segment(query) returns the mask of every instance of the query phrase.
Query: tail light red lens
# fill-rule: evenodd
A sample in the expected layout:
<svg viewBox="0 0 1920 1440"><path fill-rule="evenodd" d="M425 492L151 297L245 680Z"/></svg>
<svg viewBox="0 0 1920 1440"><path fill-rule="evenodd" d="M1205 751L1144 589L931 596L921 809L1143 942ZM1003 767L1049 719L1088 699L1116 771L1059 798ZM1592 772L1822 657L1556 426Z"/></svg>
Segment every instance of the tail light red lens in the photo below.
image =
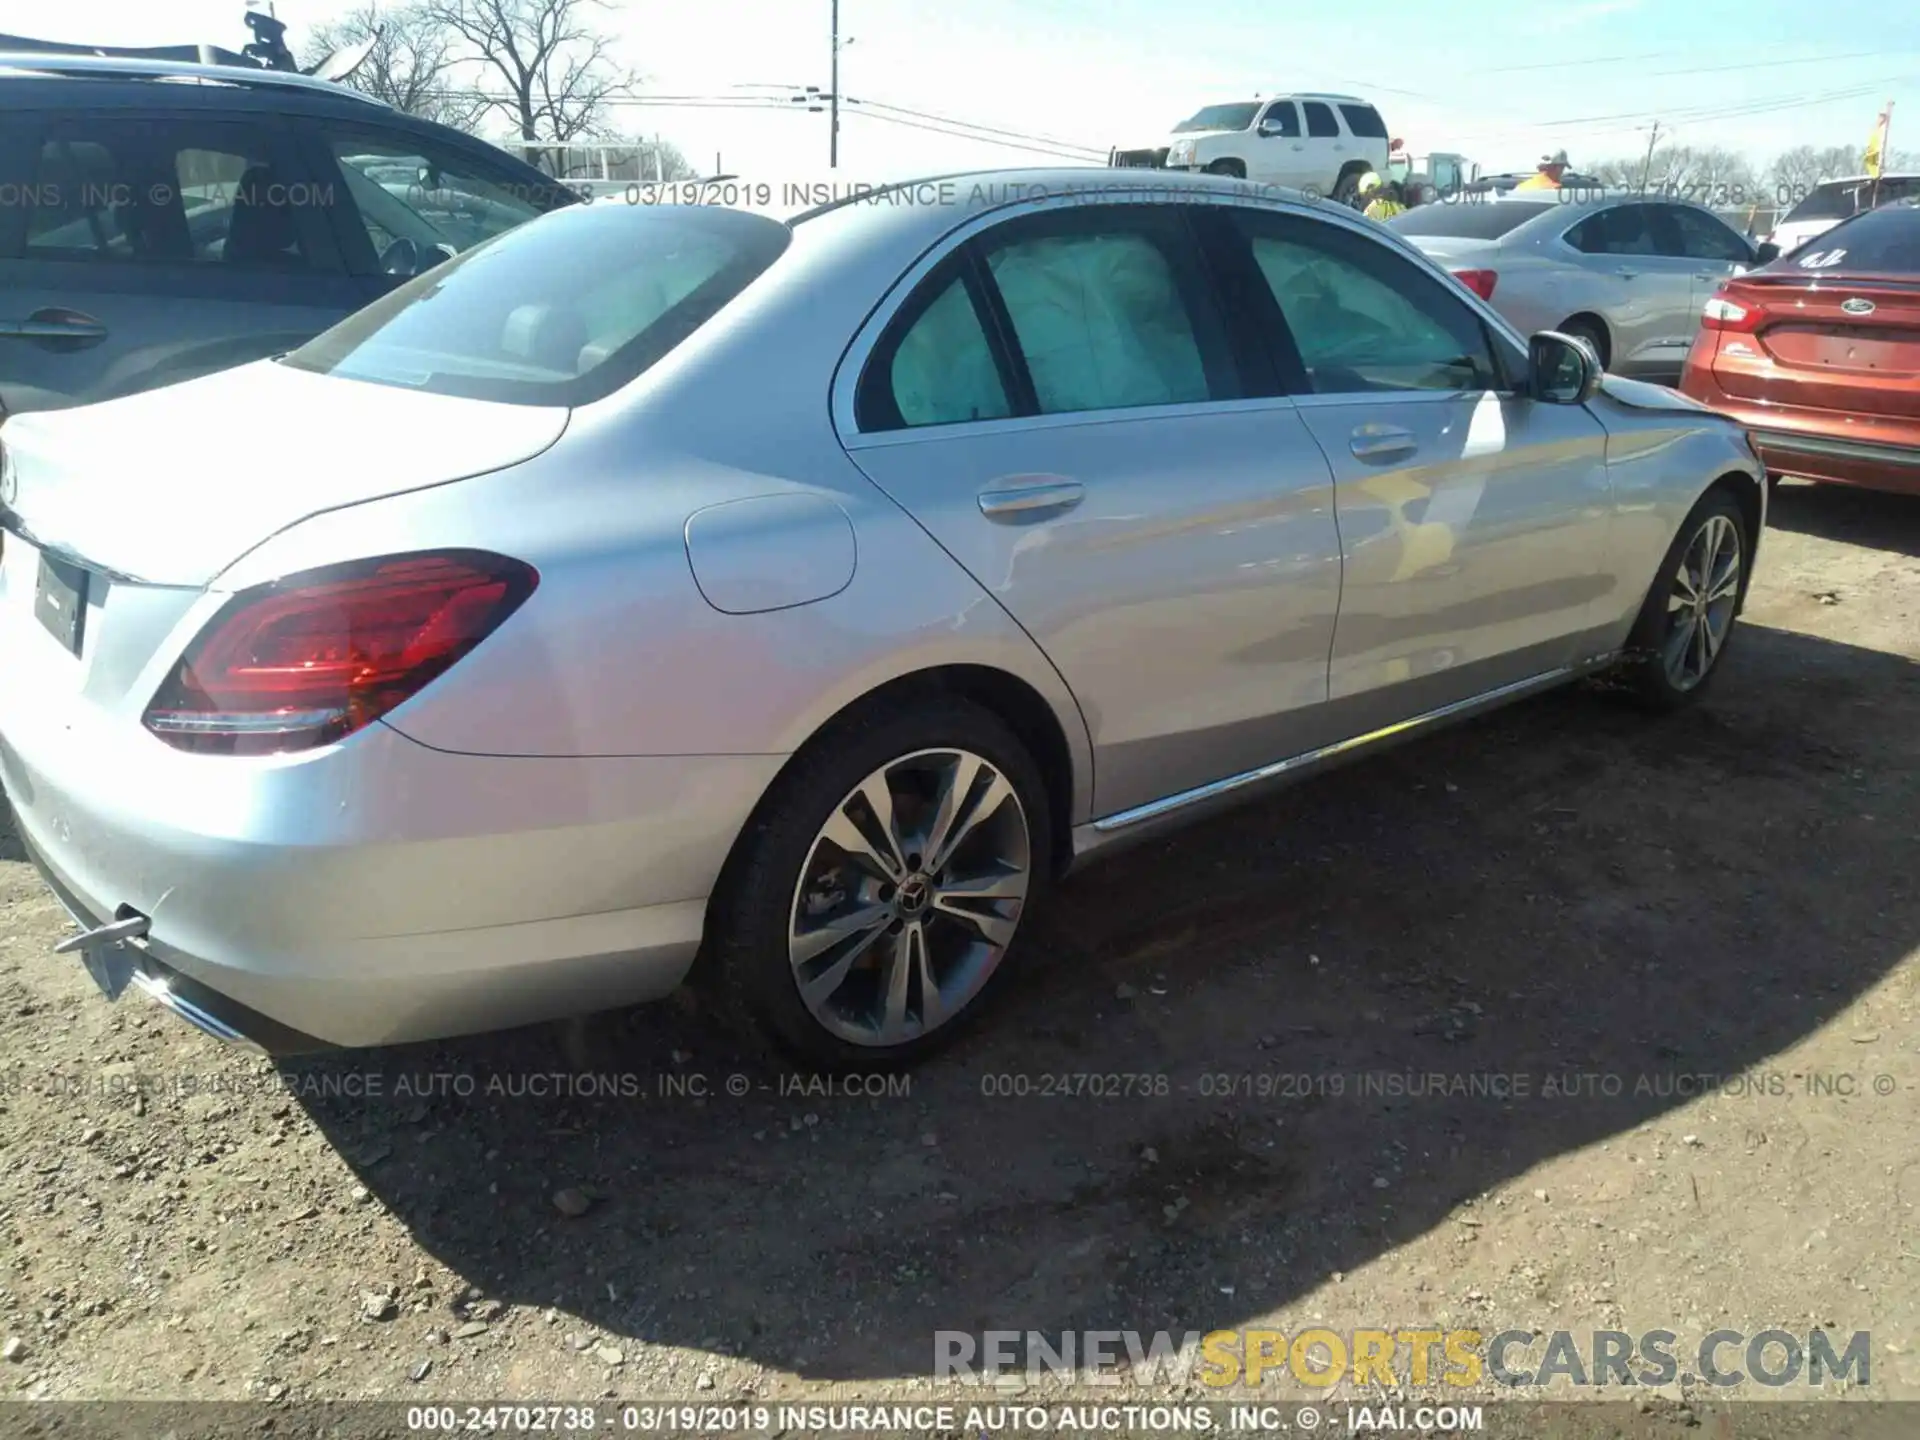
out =
<svg viewBox="0 0 1920 1440"><path fill-rule="evenodd" d="M1743 333L1751 333L1758 329L1762 312L1757 304L1744 304L1731 300L1724 290L1708 300L1703 308L1701 324L1703 330Z"/></svg>
<svg viewBox="0 0 1920 1440"><path fill-rule="evenodd" d="M1480 269L1482 270L1466 270L1454 272L1455 278L1483 300L1491 301L1497 281L1497 271Z"/></svg>
<svg viewBox="0 0 1920 1440"><path fill-rule="evenodd" d="M475 648L527 599L538 583L537 571L521 562L485 552L451 551L395 556L308 572L239 593L209 622L150 704L144 716L145 727L175 748L202 753L253 755L305 750L337 742L397 707Z"/></svg>

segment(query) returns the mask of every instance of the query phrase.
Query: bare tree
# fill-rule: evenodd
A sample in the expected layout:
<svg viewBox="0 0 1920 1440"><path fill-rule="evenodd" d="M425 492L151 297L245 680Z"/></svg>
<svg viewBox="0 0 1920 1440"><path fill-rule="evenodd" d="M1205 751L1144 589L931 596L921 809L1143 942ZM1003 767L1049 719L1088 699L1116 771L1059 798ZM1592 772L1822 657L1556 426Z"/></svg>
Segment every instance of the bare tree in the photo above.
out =
<svg viewBox="0 0 1920 1440"><path fill-rule="evenodd" d="M1803 144L1791 148L1776 156L1768 167L1767 180L1781 203L1792 204L1828 176L1830 172L1820 149L1811 145Z"/></svg>
<svg viewBox="0 0 1920 1440"><path fill-rule="evenodd" d="M604 0L419 0L427 14L458 39L461 51L456 58L481 72L480 95L483 108L505 114L523 140L563 142L607 133L610 103L630 90L637 78L612 59L609 38L588 24L587 11L605 9Z"/></svg>
<svg viewBox="0 0 1920 1440"><path fill-rule="evenodd" d="M1641 182L1644 162L1642 158L1619 158L1604 160L1587 167L1584 172L1593 176L1606 188L1637 188Z"/></svg>
<svg viewBox="0 0 1920 1440"><path fill-rule="evenodd" d="M370 54L345 83L405 112L457 128L469 128L487 107L477 94L454 85L449 74L456 61L452 51L453 36L421 0L382 8L375 0L365 0L361 7L312 31L302 63L312 65L329 52L343 50L379 35Z"/></svg>
<svg viewBox="0 0 1920 1440"><path fill-rule="evenodd" d="M1644 156L1639 163L1650 188L1663 188L1678 195L1713 205L1745 203L1756 195L1761 185L1749 160L1738 152L1722 147L1697 147L1673 144L1654 150L1650 164Z"/></svg>

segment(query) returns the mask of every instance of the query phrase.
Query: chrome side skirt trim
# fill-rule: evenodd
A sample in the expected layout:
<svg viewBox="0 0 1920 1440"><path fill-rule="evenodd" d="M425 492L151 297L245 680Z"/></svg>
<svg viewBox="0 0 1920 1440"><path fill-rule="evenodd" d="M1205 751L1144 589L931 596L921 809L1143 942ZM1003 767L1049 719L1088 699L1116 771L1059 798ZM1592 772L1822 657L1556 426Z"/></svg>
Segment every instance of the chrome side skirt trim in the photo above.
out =
<svg viewBox="0 0 1920 1440"><path fill-rule="evenodd" d="M1340 756L1421 728L1568 681L1606 662L1610 656L1541 673L1368 732L1096 820L1090 828L1100 836L1121 831L1219 797L1287 775L1307 771Z"/></svg>

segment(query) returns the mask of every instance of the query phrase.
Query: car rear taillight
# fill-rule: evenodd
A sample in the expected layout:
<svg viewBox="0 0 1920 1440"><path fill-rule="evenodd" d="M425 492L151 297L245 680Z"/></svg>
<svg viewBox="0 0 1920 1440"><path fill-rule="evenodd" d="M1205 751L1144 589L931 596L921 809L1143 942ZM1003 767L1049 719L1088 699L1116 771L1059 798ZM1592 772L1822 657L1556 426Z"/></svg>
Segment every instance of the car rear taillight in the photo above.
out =
<svg viewBox="0 0 1920 1440"><path fill-rule="evenodd" d="M1465 270L1453 272L1454 276L1470 290L1484 300L1491 301L1497 280L1497 272L1490 270Z"/></svg>
<svg viewBox="0 0 1920 1440"><path fill-rule="evenodd" d="M1750 333L1757 329L1762 312L1758 305L1743 305L1729 298L1722 292L1709 299L1703 307L1701 325L1703 330Z"/></svg>
<svg viewBox="0 0 1920 1440"><path fill-rule="evenodd" d="M397 707L475 648L527 599L538 583L537 571L521 562L485 552L447 551L387 557L304 573L240 592L208 623L151 702L143 718L146 728L175 748L203 753L254 755L304 750L337 742Z"/></svg>

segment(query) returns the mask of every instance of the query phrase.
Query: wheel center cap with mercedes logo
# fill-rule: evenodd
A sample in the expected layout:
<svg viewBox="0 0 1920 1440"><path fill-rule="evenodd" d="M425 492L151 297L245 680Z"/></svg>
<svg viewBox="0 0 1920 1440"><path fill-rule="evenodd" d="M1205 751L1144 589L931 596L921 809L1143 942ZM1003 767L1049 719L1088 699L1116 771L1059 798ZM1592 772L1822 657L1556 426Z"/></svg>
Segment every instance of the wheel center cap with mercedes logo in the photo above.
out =
<svg viewBox="0 0 1920 1440"><path fill-rule="evenodd" d="M926 908L931 898L931 884L926 876L916 873L909 876L901 882L897 894L897 908L903 918L914 918Z"/></svg>

